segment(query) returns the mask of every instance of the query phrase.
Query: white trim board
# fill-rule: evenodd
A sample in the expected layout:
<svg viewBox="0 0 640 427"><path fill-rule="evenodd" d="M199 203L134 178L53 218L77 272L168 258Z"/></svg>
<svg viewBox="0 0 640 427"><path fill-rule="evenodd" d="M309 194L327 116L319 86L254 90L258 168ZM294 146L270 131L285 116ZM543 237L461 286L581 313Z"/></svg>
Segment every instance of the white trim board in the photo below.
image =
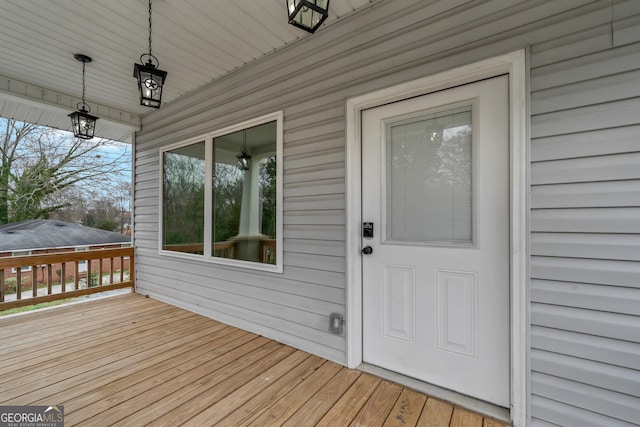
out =
<svg viewBox="0 0 640 427"><path fill-rule="evenodd" d="M511 347L511 418L515 427L521 427L527 424L527 411L528 315L527 311L528 281L528 171L528 131L526 51L520 50L370 93L347 100L346 109L346 192L347 298L346 324L347 344L347 366L355 369L362 364L362 290L361 249L361 112L366 109L460 85L505 74L509 74L510 124L510 235Z"/></svg>

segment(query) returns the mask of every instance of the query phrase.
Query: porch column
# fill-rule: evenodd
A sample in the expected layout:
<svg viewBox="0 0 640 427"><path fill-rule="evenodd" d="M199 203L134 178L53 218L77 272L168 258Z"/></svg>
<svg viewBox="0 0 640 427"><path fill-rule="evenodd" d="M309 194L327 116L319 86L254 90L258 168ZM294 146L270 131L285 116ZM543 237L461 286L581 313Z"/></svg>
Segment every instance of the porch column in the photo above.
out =
<svg viewBox="0 0 640 427"><path fill-rule="evenodd" d="M239 229L239 233L236 237L236 244L237 258L256 262L260 261L260 242L262 238L260 231L259 181L259 167L260 159L254 157L249 170L245 171L243 186L242 200Z"/></svg>
<svg viewBox="0 0 640 427"><path fill-rule="evenodd" d="M240 220L238 238L245 238L260 235L259 185L259 160L255 159L258 161L253 161L249 170L244 172L244 177Z"/></svg>

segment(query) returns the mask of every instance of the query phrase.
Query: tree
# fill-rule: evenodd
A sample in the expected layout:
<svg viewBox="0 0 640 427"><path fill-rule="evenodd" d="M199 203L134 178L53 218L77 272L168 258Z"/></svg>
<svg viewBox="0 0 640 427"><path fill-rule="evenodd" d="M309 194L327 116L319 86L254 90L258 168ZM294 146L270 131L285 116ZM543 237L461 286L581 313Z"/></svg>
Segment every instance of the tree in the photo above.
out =
<svg viewBox="0 0 640 427"><path fill-rule="evenodd" d="M124 179L116 180L116 185L112 187L112 190L114 205L118 213L116 219L118 226L118 232L119 232L124 234L131 225L130 208L132 196L132 189L131 182Z"/></svg>
<svg viewBox="0 0 640 427"><path fill-rule="evenodd" d="M101 199L95 200L92 204L93 206L87 211L86 220L82 223L90 227L101 229L114 232L118 229L118 223L116 220L119 214L118 209L115 205L113 197L106 197Z"/></svg>
<svg viewBox="0 0 640 427"><path fill-rule="evenodd" d="M276 236L277 210L276 187L276 156L272 156L267 159L265 163L260 165L259 175L261 192L260 200L262 207L262 226L261 233L274 239Z"/></svg>
<svg viewBox="0 0 640 427"><path fill-rule="evenodd" d="M100 154L107 147L115 142L102 139L85 140L73 138L70 134L41 126L19 122L12 119L0 119L4 132L0 149L0 223L14 222L26 219L48 218L55 212L77 201L78 193L85 195L95 194L95 189L110 183L111 179L129 168L129 163L125 153L107 156Z"/></svg>
<svg viewBox="0 0 640 427"><path fill-rule="evenodd" d="M13 162L18 158L17 149L20 143L28 138L31 134L39 128L35 125L17 122L12 119L6 120L4 120L4 134L2 140L2 145L0 155L0 223L4 224L8 222L9 214L9 203Z"/></svg>
<svg viewBox="0 0 640 427"><path fill-rule="evenodd" d="M204 143L195 145L194 153L184 152L180 149L164 153L163 175L164 179L163 186L163 231L164 245L195 243L204 243L204 194L205 178Z"/></svg>

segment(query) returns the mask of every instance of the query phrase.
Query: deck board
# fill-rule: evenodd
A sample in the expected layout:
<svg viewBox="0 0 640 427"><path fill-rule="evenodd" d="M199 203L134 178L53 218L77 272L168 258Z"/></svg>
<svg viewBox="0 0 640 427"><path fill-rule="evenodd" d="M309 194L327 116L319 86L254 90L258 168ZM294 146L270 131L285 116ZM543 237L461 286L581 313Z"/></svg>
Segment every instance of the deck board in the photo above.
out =
<svg viewBox="0 0 640 427"><path fill-rule="evenodd" d="M504 423L491 419L366 373L350 369L271 340L138 295L130 294L0 319L0 405L65 405L65 426L85 425L98 426L275 426L350 426L507 427Z"/></svg>

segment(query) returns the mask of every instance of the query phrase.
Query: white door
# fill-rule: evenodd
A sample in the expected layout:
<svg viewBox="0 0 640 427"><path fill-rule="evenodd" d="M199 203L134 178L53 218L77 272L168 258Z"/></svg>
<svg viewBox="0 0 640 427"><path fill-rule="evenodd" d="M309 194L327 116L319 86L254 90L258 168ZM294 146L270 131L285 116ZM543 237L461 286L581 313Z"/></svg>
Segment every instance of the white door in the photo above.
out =
<svg viewBox="0 0 640 427"><path fill-rule="evenodd" d="M363 272L363 361L505 407L510 407L509 278L509 211L508 76L501 76L362 111L362 152ZM373 237L366 237L365 226L373 223Z"/></svg>

